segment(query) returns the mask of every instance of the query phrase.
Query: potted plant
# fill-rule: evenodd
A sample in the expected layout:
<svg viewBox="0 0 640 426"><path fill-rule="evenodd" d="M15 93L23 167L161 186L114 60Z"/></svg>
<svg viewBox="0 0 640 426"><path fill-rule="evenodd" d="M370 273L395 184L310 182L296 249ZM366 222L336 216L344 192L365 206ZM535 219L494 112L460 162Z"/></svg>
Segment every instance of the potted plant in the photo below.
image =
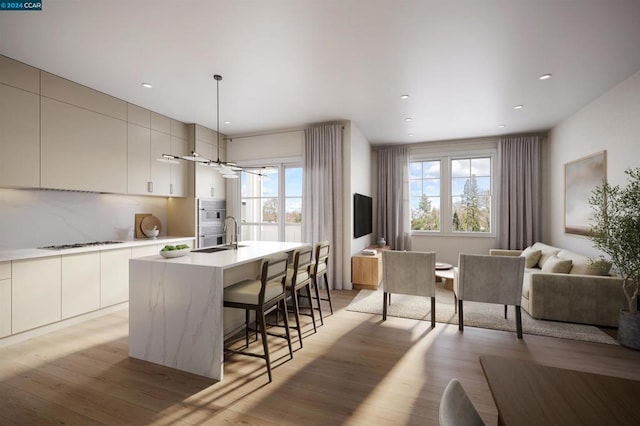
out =
<svg viewBox="0 0 640 426"><path fill-rule="evenodd" d="M623 280L622 288L628 303L628 310L621 310L620 315L618 333L618 341L624 346L640 350L640 316L638 312L638 296L640 281L640 168L624 170L628 181L627 186L610 185L605 181L593 191L589 202L593 210L591 238L595 247L609 256L614 268Z"/></svg>

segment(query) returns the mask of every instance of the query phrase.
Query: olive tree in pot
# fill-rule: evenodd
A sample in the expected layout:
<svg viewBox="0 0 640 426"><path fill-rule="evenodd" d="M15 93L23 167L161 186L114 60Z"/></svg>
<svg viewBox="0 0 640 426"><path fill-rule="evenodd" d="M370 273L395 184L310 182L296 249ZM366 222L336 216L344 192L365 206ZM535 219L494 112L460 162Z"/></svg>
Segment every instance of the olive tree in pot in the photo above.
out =
<svg viewBox="0 0 640 426"><path fill-rule="evenodd" d="M620 315L618 333L618 340L620 344L640 351L640 316L637 303L640 281L640 168L624 170L628 181L627 186L610 185L605 181L593 191L589 201L593 210L591 239L595 247L609 256L615 269L622 279L622 289L628 302L628 311L621 310Z"/></svg>

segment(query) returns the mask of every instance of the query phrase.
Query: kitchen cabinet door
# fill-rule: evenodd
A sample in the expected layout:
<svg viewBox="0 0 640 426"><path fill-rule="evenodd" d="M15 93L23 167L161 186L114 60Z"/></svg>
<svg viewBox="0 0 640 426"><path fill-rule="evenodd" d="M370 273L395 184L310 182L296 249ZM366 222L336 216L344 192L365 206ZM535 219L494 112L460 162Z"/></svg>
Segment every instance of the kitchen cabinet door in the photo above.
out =
<svg viewBox="0 0 640 426"><path fill-rule="evenodd" d="M151 180L151 161L155 161L151 157L151 132L149 128L130 123L128 123L128 165L127 192L130 194L149 195L149 183Z"/></svg>
<svg viewBox="0 0 640 426"><path fill-rule="evenodd" d="M5 337L11 334L11 316L12 312L11 307L11 279L0 279L0 338Z"/></svg>
<svg viewBox="0 0 640 426"><path fill-rule="evenodd" d="M151 129L151 159L150 164L152 188L149 195L155 195L170 196L171 170L171 164L156 160L162 158L162 154L173 154L171 151L171 136L168 134Z"/></svg>
<svg viewBox="0 0 640 426"><path fill-rule="evenodd" d="M0 338L11 334L11 262L0 262Z"/></svg>
<svg viewBox="0 0 640 426"><path fill-rule="evenodd" d="M127 123L125 121L41 96L41 187L48 188L91 191L96 192L127 193Z"/></svg>
<svg viewBox="0 0 640 426"><path fill-rule="evenodd" d="M96 310L100 308L100 253L97 252L66 255L62 256L61 265L62 276L61 287L61 315L62 319L68 318Z"/></svg>
<svg viewBox="0 0 640 426"><path fill-rule="evenodd" d="M195 169L195 188L196 198L209 198L217 196L213 185L214 179L214 173L220 174L213 167L197 166ZM199 153L202 156L214 160L216 159L217 155L212 144L196 139L195 142L195 151Z"/></svg>
<svg viewBox="0 0 640 426"><path fill-rule="evenodd" d="M132 254L131 248L123 249L102 251L100 254L100 303L101 307L109 306L127 301L129 297L129 260Z"/></svg>
<svg viewBox="0 0 640 426"><path fill-rule="evenodd" d="M12 261L12 333L14 334L61 320L61 256L54 256L37 259Z"/></svg>
<svg viewBox="0 0 640 426"><path fill-rule="evenodd" d="M0 84L0 135L0 187L25 187L36 188L40 186L40 107L38 95L6 85Z"/></svg>
<svg viewBox="0 0 640 426"><path fill-rule="evenodd" d="M184 161L180 161L176 164L171 164L170 166L171 178L169 195L179 197L185 197L188 193L188 171L190 166L192 167L195 165ZM189 155L190 153L187 140L172 136L171 137L171 154L179 156Z"/></svg>

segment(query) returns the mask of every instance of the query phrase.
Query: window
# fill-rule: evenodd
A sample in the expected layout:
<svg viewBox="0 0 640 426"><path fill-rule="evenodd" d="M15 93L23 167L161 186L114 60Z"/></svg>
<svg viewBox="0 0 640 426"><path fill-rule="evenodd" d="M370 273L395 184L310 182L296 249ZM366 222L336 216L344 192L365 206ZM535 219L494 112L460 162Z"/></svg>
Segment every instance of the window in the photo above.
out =
<svg viewBox="0 0 640 426"><path fill-rule="evenodd" d="M280 166L260 170L264 173L262 177L251 173L241 172L241 216L240 231L242 240L281 241L294 242L302 242L302 168L298 166L280 165Z"/></svg>
<svg viewBox="0 0 640 426"><path fill-rule="evenodd" d="M411 161L409 175L411 218L411 231L452 234L461 233L492 234L493 212L493 175L492 170L493 154L461 156L445 156Z"/></svg>
<svg viewBox="0 0 640 426"><path fill-rule="evenodd" d="M451 223L453 232L491 232L491 157L483 158L468 158L451 160L451 199L452 213Z"/></svg>
<svg viewBox="0 0 640 426"><path fill-rule="evenodd" d="M411 230L420 230L435 231L440 230L440 206L441 194L440 185L441 179L440 164L439 160L432 161L410 162L410 193L411 215Z"/></svg>

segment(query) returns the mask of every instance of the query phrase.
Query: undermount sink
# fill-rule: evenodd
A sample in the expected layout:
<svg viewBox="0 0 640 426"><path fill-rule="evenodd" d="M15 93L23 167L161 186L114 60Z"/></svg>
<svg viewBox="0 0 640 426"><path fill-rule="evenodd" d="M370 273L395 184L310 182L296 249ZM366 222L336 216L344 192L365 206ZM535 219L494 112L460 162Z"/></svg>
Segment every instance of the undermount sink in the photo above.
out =
<svg viewBox="0 0 640 426"><path fill-rule="evenodd" d="M209 253L214 253L216 252L230 250L235 248L234 245L229 244L225 244L223 245L215 246L192 250L192 252ZM245 245L239 245L236 247L245 247Z"/></svg>

